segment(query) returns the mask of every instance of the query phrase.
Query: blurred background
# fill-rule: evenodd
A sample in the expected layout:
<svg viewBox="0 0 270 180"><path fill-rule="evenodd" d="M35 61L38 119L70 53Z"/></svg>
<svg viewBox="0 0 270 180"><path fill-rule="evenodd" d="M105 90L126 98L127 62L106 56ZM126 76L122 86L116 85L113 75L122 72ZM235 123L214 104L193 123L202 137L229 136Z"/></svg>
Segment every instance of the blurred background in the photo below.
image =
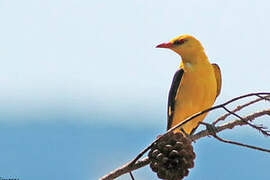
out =
<svg viewBox="0 0 270 180"><path fill-rule="evenodd" d="M270 5L269 1L260 1L234 0L220 1L209 0L199 1L194 0L184 1L174 0L170 1L152 0L115 1L59 0L0 0L0 85L0 178L18 178L22 180L46 180L50 179L81 180L94 180L129 161L160 134L165 132L167 97L172 78L181 60L179 56L168 50L153 48L158 44L182 34L192 34L201 41L211 62L218 63L222 70L223 80L222 92L216 102L218 104L242 94L261 91L269 91L269 77ZM221 143L212 138L205 137L193 144L197 155L195 166L186 180L261 179L269 179L270 154ZM270 140L254 130L245 127L226 131L220 135L225 138L263 147L270 148ZM158 179L148 166L134 172L135 178L141 180ZM243 112L243 116L259 109L269 108L269 103L264 103ZM205 121L211 122L225 112L222 111L210 112ZM270 126L269 118L260 118L258 122ZM123 176L118 179L130 179L130 176Z"/></svg>

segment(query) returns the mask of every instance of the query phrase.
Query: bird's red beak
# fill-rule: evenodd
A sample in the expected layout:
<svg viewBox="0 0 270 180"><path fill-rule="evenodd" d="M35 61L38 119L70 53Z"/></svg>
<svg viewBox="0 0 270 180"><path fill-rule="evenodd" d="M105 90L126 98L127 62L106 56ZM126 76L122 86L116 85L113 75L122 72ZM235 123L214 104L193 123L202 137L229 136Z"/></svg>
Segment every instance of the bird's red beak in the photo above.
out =
<svg viewBox="0 0 270 180"><path fill-rule="evenodd" d="M170 42L166 43L163 43L156 46L156 48L168 48L172 47L172 43Z"/></svg>

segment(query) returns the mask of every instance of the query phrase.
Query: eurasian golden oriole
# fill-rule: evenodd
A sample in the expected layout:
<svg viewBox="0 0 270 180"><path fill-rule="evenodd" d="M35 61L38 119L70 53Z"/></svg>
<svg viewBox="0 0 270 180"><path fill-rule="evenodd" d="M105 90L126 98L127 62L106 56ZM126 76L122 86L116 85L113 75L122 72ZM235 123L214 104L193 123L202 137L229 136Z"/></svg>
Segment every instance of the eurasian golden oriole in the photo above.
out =
<svg viewBox="0 0 270 180"><path fill-rule="evenodd" d="M163 43L155 47L158 48L168 48L172 50L181 56L182 60L180 65L174 76L171 87L169 93L168 101L167 118L167 130L173 127L186 119L194 114L211 107L213 105L216 98L220 93L221 87L221 74L219 66L216 64L210 64L209 60L204 51L204 49L200 42L195 38L189 35L182 35L171 40L167 43ZM192 134L197 127L199 122L203 121L206 115L206 113L196 118L185 124L181 128L188 134ZM178 128L175 132L181 132Z"/></svg>

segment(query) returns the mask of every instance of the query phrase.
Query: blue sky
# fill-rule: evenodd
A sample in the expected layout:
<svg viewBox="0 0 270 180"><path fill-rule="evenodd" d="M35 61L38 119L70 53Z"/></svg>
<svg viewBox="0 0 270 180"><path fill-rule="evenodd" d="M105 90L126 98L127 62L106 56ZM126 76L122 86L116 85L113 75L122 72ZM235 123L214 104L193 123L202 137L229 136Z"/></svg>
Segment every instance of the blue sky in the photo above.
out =
<svg viewBox="0 0 270 180"><path fill-rule="evenodd" d="M22 179L47 179L53 174L55 178L76 179L95 179L131 159L158 134L164 132L166 124L166 107L168 90L174 73L181 60L174 52L153 48L158 44L182 34L192 34L201 41L211 62L218 63L222 70L223 82L221 95L217 100L217 104L236 96L250 92L269 91L267 80L269 76L269 54L270 28L268 20L270 16L268 1L216 1L212 0L198 1L194 0L186 1L137 0L131 1L123 1L49 0L45 1L37 0L0 0L0 81L1 85L0 96L0 119L1 149L0 158L5 163L0 163L0 177L18 177ZM270 176L265 166L270 163L269 155L226 145L219 144L213 140L207 138L195 144L197 155L196 167L187 179L238 179L243 176L247 179L254 179L255 173L260 180ZM269 140L261 136L256 136L256 132L241 128L231 133L225 133L224 137L237 138L251 144L259 142L261 146L269 147ZM141 179L148 179L155 176L148 170L139 170L137 176ZM226 163L235 168L226 174L221 164L231 158L234 163ZM249 174L247 157L252 158L254 174ZM108 144L110 151L104 151L105 140L110 141L120 140L115 144ZM209 114L208 121L218 116L220 112ZM216 150L211 151L211 157L207 156L209 146ZM270 104L262 104L256 108L266 108ZM238 168L242 169L241 173L233 171ZM213 175L212 167L216 168ZM104 164L110 159L110 164ZM209 161L203 157L209 157Z"/></svg>

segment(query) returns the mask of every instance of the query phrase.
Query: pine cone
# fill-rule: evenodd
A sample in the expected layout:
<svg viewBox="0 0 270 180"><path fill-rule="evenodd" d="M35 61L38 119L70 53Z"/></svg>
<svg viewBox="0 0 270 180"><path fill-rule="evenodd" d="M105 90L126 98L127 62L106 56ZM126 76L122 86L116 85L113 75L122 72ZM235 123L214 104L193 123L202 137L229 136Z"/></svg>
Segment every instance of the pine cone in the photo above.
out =
<svg viewBox="0 0 270 180"><path fill-rule="evenodd" d="M153 171L157 173L157 175L160 179L169 180L180 180L184 177L188 175L189 169L194 167L195 154L190 140L185 137L180 133L169 133L169 134L161 138L154 144L149 153L148 156L151 161L150 166Z"/></svg>

